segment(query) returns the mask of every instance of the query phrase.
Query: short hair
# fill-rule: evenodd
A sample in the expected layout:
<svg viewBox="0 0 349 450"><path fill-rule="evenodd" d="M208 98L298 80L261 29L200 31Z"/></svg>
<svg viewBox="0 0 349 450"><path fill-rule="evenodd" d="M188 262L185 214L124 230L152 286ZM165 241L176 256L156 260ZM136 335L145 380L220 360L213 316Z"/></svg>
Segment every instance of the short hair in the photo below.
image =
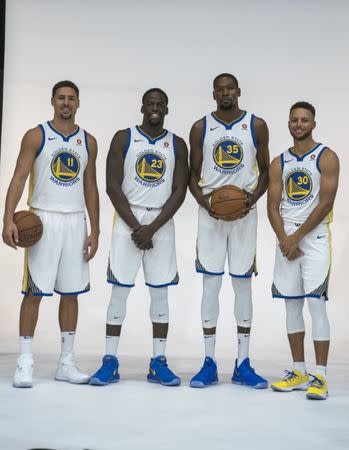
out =
<svg viewBox="0 0 349 450"><path fill-rule="evenodd" d="M292 105L290 109L290 114L294 109L301 108L306 109L310 111L315 119L315 114L316 112L314 106L307 102L303 101L299 101Z"/></svg>
<svg viewBox="0 0 349 450"><path fill-rule="evenodd" d="M222 73L215 77L215 78L213 82L213 88L215 89L218 82L221 78L223 78L227 77L231 79L236 83L237 87L239 87L238 81L236 77L233 75L229 73Z"/></svg>
<svg viewBox="0 0 349 450"><path fill-rule="evenodd" d="M164 96L166 104L167 106L168 104L168 97L167 95L162 89L158 88L152 88L148 90L143 94L142 101L142 103L144 103L147 96L152 93L155 92L156 92Z"/></svg>
<svg viewBox="0 0 349 450"><path fill-rule="evenodd" d="M67 80L63 80L63 81L58 82L53 86L52 91L52 97L54 97L56 93L56 92L59 88L66 87L72 88L75 92L77 96L78 99L79 97L79 89L76 84L71 81Z"/></svg>

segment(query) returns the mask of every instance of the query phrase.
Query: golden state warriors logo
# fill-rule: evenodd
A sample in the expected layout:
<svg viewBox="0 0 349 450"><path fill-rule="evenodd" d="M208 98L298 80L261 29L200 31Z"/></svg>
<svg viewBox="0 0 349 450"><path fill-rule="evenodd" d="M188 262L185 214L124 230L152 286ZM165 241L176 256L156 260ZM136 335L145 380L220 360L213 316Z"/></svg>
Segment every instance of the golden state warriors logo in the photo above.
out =
<svg viewBox="0 0 349 450"><path fill-rule="evenodd" d="M291 173L290 173L287 179L286 186L287 195L289 199L295 202L301 201L307 198L311 194L312 188L312 182L311 178L309 174L302 170L297 170Z"/></svg>
<svg viewBox="0 0 349 450"><path fill-rule="evenodd" d="M136 172L140 179L146 182L150 183L154 183L160 180L163 176L165 172L166 168L165 162L163 158L159 154L153 153L144 153L139 156L136 162Z"/></svg>
<svg viewBox="0 0 349 450"><path fill-rule="evenodd" d="M224 140L216 144L213 150L213 158L218 167L225 170L231 170L237 168L241 164L243 157L243 151L241 145L237 142L233 140Z"/></svg>
<svg viewBox="0 0 349 450"><path fill-rule="evenodd" d="M53 158L51 164L51 171L54 177L58 180L64 183L69 182L77 178L80 170L80 163L77 157L72 152L66 151L59 151Z"/></svg>

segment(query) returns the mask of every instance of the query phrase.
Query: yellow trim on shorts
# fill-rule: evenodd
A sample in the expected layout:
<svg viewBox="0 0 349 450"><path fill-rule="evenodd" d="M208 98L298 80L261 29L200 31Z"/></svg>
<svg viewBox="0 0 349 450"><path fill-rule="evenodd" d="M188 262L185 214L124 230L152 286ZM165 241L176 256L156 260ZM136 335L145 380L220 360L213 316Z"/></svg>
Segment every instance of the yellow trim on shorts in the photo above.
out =
<svg viewBox="0 0 349 450"><path fill-rule="evenodd" d="M24 260L24 268L22 286L22 292L27 292L28 290L28 268L28 248L25 249Z"/></svg>
<svg viewBox="0 0 349 450"><path fill-rule="evenodd" d="M118 216L118 214L116 210L114 211L113 222L112 229L114 230L115 227L117 222Z"/></svg>
<svg viewBox="0 0 349 450"><path fill-rule="evenodd" d="M333 220L333 210L332 210L327 214L326 219L325 218L327 224L331 223Z"/></svg>
<svg viewBox="0 0 349 450"><path fill-rule="evenodd" d="M332 266L332 236L330 228L330 224L328 223L325 225L327 226L328 240L329 246L330 260L329 275L329 279L330 277Z"/></svg>

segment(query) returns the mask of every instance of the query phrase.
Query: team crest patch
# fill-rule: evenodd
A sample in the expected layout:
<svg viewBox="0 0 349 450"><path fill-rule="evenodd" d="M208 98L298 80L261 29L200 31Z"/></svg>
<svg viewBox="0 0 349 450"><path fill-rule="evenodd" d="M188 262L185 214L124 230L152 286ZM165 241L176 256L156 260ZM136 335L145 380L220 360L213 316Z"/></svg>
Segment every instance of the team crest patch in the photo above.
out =
<svg viewBox="0 0 349 450"><path fill-rule="evenodd" d="M65 186L70 186L74 184L80 180L78 176L80 171L80 163L78 155L73 152L66 149L61 149L54 153L51 163L51 172L52 174L51 179L54 183Z"/></svg>
<svg viewBox="0 0 349 450"><path fill-rule="evenodd" d="M221 173L226 174L235 173L243 168L243 164L241 164L243 159L243 152L242 145L237 140L229 139L224 139L216 143L213 149L213 158L216 166L215 170Z"/></svg>
<svg viewBox="0 0 349 450"><path fill-rule="evenodd" d="M165 181L163 178L166 171L166 165L164 157L160 154L156 152L144 152L138 156L135 166L136 174L136 181L144 186L151 187L157 186Z"/></svg>
<svg viewBox="0 0 349 450"><path fill-rule="evenodd" d="M313 185L312 183L311 174L303 169L296 169L290 173L287 177L286 186L286 190L289 203L290 202L293 204L303 204L309 202L313 197L312 193L311 195Z"/></svg>

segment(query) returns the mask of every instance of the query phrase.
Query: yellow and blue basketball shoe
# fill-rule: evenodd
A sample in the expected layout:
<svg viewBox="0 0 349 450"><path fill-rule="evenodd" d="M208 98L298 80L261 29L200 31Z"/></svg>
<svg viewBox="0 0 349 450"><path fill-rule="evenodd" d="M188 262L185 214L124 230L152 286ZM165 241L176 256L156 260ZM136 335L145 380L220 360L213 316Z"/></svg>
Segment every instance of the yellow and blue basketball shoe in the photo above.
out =
<svg viewBox="0 0 349 450"><path fill-rule="evenodd" d="M237 366L237 359L235 362L235 366L233 375L231 381L236 384L242 385L257 389L264 389L268 387L268 381L262 377L255 373L255 369L250 366L250 362L249 358L245 358L239 366Z"/></svg>
<svg viewBox="0 0 349 450"><path fill-rule="evenodd" d="M308 373L303 374L298 370L294 370L292 371L285 370L286 376L280 381L276 382L271 385L271 388L276 391L289 392L295 390L307 390L310 381Z"/></svg>
<svg viewBox="0 0 349 450"><path fill-rule="evenodd" d="M147 376L147 381L155 383L159 383L166 386L177 386L181 384L181 379L172 372L168 367L166 357L162 355L150 359L149 372Z"/></svg>
<svg viewBox="0 0 349 450"><path fill-rule="evenodd" d="M105 355L103 358L102 366L91 378L89 382L90 385L97 385L101 386L120 381L120 376L118 370L119 365L118 360L115 356L111 355Z"/></svg>
<svg viewBox="0 0 349 450"><path fill-rule="evenodd" d="M210 357L205 357L204 364L200 371L191 379L190 383L190 387L195 388L203 388L211 386L209 385L214 385L218 383L218 379L217 366L214 360Z"/></svg>
<svg viewBox="0 0 349 450"><path fill-rule="evenodd" d="M318 374L314 375L310 375L313 379L310 381L306 396L309 399L323 400L327 398L328 396L327 381L322 375Z"/></svg>

